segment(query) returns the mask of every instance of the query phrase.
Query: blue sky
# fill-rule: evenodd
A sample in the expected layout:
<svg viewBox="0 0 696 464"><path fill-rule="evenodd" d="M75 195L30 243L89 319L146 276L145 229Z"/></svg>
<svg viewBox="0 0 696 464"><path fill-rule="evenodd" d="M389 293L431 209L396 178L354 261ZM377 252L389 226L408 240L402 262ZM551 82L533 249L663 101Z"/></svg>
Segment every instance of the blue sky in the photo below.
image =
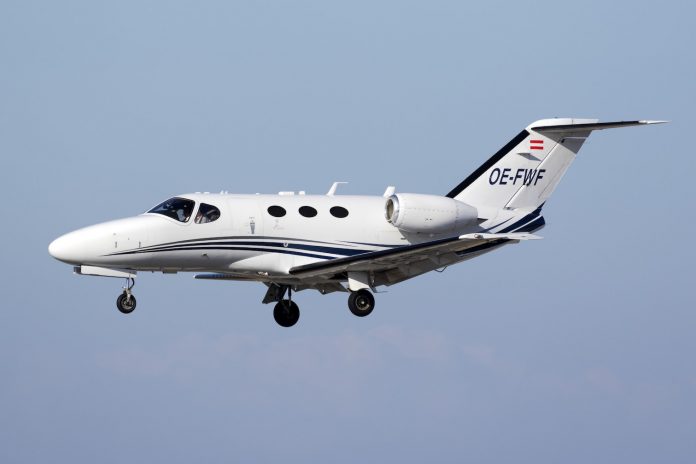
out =
<svg viewBox="0 0 696 464"><path fill-rule="evenodd" d="M694 251L687 234L693 227L694 163L689 138L694 126L694 7L688 2L477 2L157 2L4 2L0 5L0 182L8 216L3 223L2 310L0 314L0 459L4 462L340 462L667 462L691 462L695 453L696 378L693 299ZM529 122L553 116L672 120L668 125L594 133L545 209L544 240L510 247L447 270L401 284L378 296L375 312L362 320L349 314L343 295L296 294L303 312L299 325L288 331L275 326L260 285L194 281L190 275L138 277L138 310L127 318L115 310L120 281L77 276L47 255L46 246L56 236L91 223L137 214L173 194L194 191L271 192L294 189L323 194L338 179L345 193L381 194L388 184L403 192L446 193Z"/></svg>

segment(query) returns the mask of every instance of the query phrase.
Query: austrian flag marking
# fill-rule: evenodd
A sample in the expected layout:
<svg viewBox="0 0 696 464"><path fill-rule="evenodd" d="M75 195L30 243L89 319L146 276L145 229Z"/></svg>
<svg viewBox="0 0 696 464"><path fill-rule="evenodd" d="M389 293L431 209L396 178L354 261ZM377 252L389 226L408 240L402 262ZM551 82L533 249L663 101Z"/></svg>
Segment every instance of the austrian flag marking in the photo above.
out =
<svg viewBox="0 0 696 464"><path fill-rule="evenodd" d="M543 150L544 148L544 140L542 139L533 139L531 140L530 141L530 150Z"/></svg>

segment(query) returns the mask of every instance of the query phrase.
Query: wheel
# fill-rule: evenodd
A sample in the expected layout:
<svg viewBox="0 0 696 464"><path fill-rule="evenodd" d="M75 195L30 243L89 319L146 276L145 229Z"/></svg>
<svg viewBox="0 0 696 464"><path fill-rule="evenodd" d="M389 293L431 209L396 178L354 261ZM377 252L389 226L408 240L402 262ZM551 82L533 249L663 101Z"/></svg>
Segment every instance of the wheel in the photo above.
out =
<svg viewBox="0 0 696 464"><path fill-rule="evenodd" d="M134 311L136 307L136 299L132 293L128 296L125 292L118 296L116 303L118 310L124 314L128 314Z"/></svg>
<svg viewBox="0 0 696 464"><path fill-rule="evenodd" d="M369 315L373 311L375 304L375 299L371 292L365 289L362 289L350 294L348 301L348 305L351 312L358 317L363 317Z"/></svg>
<svg viewBox="0 0 696 464"><path fill-rule="evenodd" d="M290 327L296 324L300 316L299 306L294 302L289 300L281 300L275 305L273 313L275 321L282 327Z"/></svg>

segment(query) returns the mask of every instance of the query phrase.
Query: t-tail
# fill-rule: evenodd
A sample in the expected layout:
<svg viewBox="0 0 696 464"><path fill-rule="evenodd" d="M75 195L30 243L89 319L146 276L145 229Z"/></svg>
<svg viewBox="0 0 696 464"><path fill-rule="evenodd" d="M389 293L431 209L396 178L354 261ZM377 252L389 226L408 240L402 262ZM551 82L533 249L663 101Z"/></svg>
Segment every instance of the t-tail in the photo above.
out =
<svg viewBox="0 0 696 464"><path fill-rule="evenodd" d="M594 130L661 123L667 121L635 121L603 122L593 119L569 119L565 118L540 120L533 123L523 130L475 171L451 191L446 196L477 207L481 219L491 219L496 216L521 217L517 222L532 216L539 217L541 208L553 192L589 135ZM500 214L505 211L512 214Z"/></svg>

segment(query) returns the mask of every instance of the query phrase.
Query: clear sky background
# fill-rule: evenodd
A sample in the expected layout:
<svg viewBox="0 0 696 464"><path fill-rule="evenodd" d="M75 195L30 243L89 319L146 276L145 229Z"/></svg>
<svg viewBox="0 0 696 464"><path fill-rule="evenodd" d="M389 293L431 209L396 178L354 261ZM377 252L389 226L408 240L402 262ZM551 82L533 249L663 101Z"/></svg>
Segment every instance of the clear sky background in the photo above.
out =
<svg viewBox="0 0 696 464"><path fill-rule="evenodd" d="M687 463L696 456L696 320L694 300L694 119L696 68L693 2L559 2L327 1L189 2L181 1L3 1L0 5L0 182L3 200L0 335L0 462L46 462L270 462ZM292 189L324 194L333 181L350 181L340 192L381 195L388 184L403 192L444 194L529 123L551 116L673 120L668 125L595 132L545 208L545 240L511 246L472 261L398 285L378 297L375 312L364 320L350 315L344 294L297 293L303 316L293 329L282 329L273 322L272 307L260 304L266 287L256 284L193 281L190 275L141 275L137 284L138 310L126 317L114 308L122 281L79 276L47 254L47 244L58 235L89 224L139 213L171 195L193 191L272 192Z"/></svg>

